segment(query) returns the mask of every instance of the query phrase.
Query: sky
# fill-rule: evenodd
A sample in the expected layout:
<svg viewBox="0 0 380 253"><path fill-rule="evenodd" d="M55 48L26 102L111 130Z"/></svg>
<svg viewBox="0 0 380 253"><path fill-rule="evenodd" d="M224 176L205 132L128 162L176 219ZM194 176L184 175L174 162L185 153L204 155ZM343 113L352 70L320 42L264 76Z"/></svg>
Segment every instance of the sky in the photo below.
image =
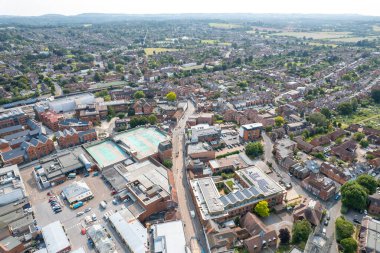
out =
<svg viewBox="0 0 380 253"><path fill-rule="evenodd" d="M380 0L0 0L0 15L8 15L35 16L47 14L53 14L74 15L84 13L107 13L130 14L154 14L187 13L292 13L315 14L356 14L376 16L380 16Z"/></svg>

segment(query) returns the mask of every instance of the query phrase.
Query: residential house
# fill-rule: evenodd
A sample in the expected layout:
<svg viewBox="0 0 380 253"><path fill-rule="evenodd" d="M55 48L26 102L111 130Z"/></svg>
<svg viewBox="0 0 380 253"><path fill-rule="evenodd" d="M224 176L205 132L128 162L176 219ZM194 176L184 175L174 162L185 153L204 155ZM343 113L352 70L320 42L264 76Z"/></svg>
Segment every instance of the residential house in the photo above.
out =
<svg viewBox="0 0 380 253"><path fill-rule="evenodd" d="M348 161L352 162L355 159L356 155L355 153L357 144L355 141L351 140L350 140L343 143L342 144L332 148L331 150L333 155L337 156L338 157L342 160L348 162Z"/></svg>
<svg viewBox="0 0 380 253"><path fill-rule="evenodd" d="M320 198L325 201L334 196L336 191L336 187L333 181L325 176L321 176L317 174L311 174L311 175L302 181L301 186L312 193Z"/></svg>
<svg viewBox="0 0 380 253"><path fill-rule="evenodd" d="M309 221L312 225L317 226L319 225L323 215L323 211L324 209L320 202L316 200L305 198L302 202L293 209L293 217L295 221L300 220L305 220Z"/></svg>
<svg viewBox="0 0 380 253"><path fill-rule="evenodd" d="M342 185L348 181L352 178L352 176L349 171L342 169L339 168L327 162L325 162L321 164L320 171L323 174Z"/></svg>
<svg viewBox="0 0 380 253"><path fill-rule="evenodd" d="M271 247L276 248L277 244L278 237L276 231L273 229L269 229L254 213L248 212L241 218L240 222L243 229L244 228L250 233L250 237L244 240L244 244L247 249L249 253L256 253L261 252L265 248Z"/></svg>

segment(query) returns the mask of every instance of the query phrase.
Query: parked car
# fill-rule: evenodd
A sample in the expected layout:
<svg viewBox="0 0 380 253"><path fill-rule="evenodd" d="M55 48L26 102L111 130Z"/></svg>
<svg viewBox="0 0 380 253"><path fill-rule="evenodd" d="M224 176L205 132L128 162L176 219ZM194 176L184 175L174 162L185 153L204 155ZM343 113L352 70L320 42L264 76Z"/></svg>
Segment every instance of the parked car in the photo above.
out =
<svg viewBox="0 0 380 253"><path fill-rule="evenodd" d="M91 207L89 207L85 209L84 212L86 213L91 211L92 210Z"/></svg>
<svg viewBox="0 0 380 253"><path fill-rule="evenodd" d="M76 216L78 217L83 215L85 213L83 212L78 212Z"/></svg>
<svg viewBox="0 0 380 253"><path fill-rule="evenodd" d="M96 221L97 219L97 217L95 213L93 213L91 217L93 221Z"/></svg>
<svg viewBox="0 0 380 253"><path fill-rule="evenodd" d="M103 201L100 202L100 206L104 209L106 209L107 205L107 202L103 200Z"/></svg>

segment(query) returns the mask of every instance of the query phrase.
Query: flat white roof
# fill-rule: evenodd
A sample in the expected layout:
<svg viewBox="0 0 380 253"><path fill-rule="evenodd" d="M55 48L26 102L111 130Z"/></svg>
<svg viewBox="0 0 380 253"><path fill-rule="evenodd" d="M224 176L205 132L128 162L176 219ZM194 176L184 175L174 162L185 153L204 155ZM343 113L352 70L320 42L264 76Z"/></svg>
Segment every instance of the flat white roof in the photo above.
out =
<svg viewBox="0 0 380 253"><path fill-rule="evenodd" d="M186 253L186 243L183 228L183 224L181 220L175 221L158 224L153 225L154 235L154 245L155 253L161 252L172 253Z"/></svg>
<svg viewBox="0 0 380 253"><path fill-rule="evenodd" d="M50 253L56 253L68 248L71 247L70 243L67 237L60 221L56 221L47 225L42 228L42 233L46 246L47 252Z"/></svg>
<svg viewBox="0 0 380 253"><path fill-rule="evenodd" d="M147 231L145 227L136 219L131 219L127 221L123 218L119 211L109 217L110 222L112 223L115 229L124 242L128 245L132 252L137 253L144 253L148 250L147 247Z"/></svg>

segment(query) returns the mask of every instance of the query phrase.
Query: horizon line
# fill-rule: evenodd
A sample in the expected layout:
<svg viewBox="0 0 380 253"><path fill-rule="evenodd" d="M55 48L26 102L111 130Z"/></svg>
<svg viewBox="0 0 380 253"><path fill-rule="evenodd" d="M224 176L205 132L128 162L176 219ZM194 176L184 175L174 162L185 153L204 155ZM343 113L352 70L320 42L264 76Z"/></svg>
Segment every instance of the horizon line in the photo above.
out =
<svg viewBox="0 0 380 253"><path fill-rule="evenodd" d="M226 12L209 12L205 13L199 12L184 12L162 13L116 13L88 12L82 12L84 13L72 14L49 13L37 15L20 15L4 14L0 14L0 17L20 17L31 18L31 17L35 18L47 16L51 15L52 16L58 16L69 17L92 14L93 15L120 15L143 16L176 15L216 15L220 14L233 15L239 14L242 15L303 15L310 16L314 15L337 16L349 16L376 17L380 17L380 15L376 15L353 13L317 13L295 12L278 13L274 12L273 13L269 12L230 12L232 13Z"/></svg>

